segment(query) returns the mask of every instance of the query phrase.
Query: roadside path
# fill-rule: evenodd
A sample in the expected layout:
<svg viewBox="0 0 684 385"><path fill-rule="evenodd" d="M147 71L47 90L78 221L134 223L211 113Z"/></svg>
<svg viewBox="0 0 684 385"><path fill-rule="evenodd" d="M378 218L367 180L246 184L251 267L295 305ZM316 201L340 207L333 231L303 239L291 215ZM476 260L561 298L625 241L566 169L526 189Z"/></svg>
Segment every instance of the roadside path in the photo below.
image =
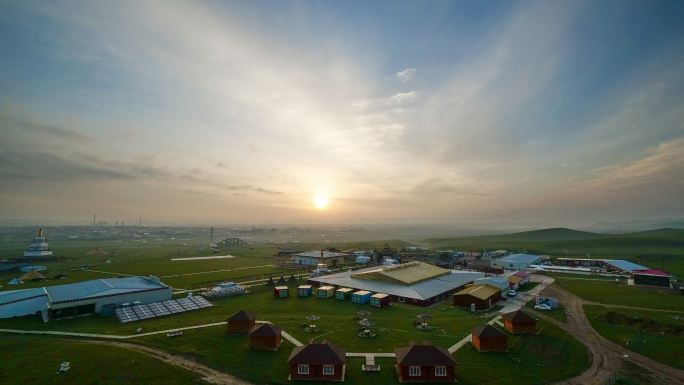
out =
<svg viewBox="0 0 684 385"><path fill-rule="evenodd" d="M212 384L223 385L253 385L250 383L240 379L232 375L216 370L192 360L157 349L146 346L131 343L97 340L79 340L80 343L99 345L122 348L142 353L174 366L180 367L198 374L206 381Z"/></svg>
<svg viewBox="0 0 684 385"><path fill-rule="evenodd" d="M625 305L621 305L607 304L597 302L589 301L583 301L583 305L593 305L611 308L629 309L633 310L652 311L656 312L679 313L684 313L684 310L676 310L660 309L641 307L637 307Z"/></svg>
<svg viewBox="0 0 684 385"><path fill-rule="evenodd" d="M70 332L58 331L23 330L15 329L0 329L0 332L18 334L43 335L51 335L77 337L96 339L103 339L124 340L159 334L163 334L173 332L213 327L227 324L226 320L221 322L198 325L172 329L128 335L99 334L89 333Z"/></svg>
<svg viewBox="0 0 684 385"><path fill-rule="evenodd" d="M602 337L590 324L583 310L584 301L578 297L556 285L551 285L545 291L545 295L556 298L565 306L569 313L566 323L560 322L540 312L534 312L539 316L565 330L587 347L591 358L591 364L584 372L577 376L557 383L571 385L602 385L608 383L621 368L625 359L649 371L657 383L670 384L684 384L684 371L668 366L629 350Z"/></svg>

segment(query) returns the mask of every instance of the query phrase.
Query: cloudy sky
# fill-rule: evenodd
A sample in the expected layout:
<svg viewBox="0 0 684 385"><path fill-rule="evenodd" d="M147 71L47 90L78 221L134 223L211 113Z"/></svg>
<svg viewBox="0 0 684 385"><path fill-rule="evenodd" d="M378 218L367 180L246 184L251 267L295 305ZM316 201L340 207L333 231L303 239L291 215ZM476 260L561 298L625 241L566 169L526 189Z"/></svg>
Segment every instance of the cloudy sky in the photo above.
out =
<svg viewBox="0 0 684 385"><path fill-rule="evenodd" d="M150 221L170 223L267 223L510 222L573 225L608 220L684 217L684 1L551 1L227 2L44 2L4 1L0 3L0 221L87 222L93 213L106 220L135 222L140 215ZM317 196L329 199L328 208L318 209L311 201Z"/></svg>

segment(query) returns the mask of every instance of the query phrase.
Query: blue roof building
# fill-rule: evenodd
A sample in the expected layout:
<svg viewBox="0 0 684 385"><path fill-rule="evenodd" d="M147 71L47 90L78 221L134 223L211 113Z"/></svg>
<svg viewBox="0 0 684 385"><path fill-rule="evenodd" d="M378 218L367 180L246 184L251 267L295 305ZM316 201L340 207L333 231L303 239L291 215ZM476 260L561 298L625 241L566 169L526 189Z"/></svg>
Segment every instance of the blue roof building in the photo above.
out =
<svg viewBox="0 0 684 385"><path fill-rule="evenodd" d="M172 289L155 277L134 276L122 278L109 278L79 282L70 284L20 290L4 291L0 292L0 318L6 318L36 314L40 313L45 323L53 318L58 318L90 313L101 313L105 309L112 309L125 303L131 303L138 302L143 304L168 300L172 298Z"/></svg>
<svg viewBox="0 0 684 385"><path fill-rule="evenodd" d="M491 260L491 266L492 268L508 270L526 270L530 264L531 265L541 262L542 257L538 255L526 254L512 254L501 258Z"/></svg>

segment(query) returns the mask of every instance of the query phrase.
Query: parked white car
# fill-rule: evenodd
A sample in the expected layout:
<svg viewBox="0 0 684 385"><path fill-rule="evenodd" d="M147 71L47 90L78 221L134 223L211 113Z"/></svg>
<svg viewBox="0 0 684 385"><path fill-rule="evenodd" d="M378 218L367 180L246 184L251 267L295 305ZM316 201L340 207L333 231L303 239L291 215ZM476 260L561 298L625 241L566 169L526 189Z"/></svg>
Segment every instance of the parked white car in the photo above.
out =
<svg viewBox="0 0 684 385"><path fill-rule="evenodd" d="M534 308L538 310L549 311L553 309L548 305L544 304L539 304L541 305L536 305Z"/></svg>
<svg viewBox="0 0 684 385"><path fill-rule="evenodd" d="M513 290L511 290L507 292L507 296L510 297L515 297L517 295L517 291Z"/></svg>

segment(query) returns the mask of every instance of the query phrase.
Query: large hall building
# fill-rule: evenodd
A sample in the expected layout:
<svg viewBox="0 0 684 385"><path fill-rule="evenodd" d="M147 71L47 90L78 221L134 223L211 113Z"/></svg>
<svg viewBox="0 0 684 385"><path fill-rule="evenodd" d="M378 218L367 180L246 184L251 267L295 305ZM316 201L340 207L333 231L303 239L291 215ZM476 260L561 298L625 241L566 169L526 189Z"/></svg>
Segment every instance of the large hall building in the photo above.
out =
<svg viewBox="0 0 684 385"><path fill-rule="evenodd" d="M57 318L71 317L76 315L92 313L114 314L114 309L122 305L137 303L144 304L168 300L172 298L172 289L155 277L134 276L134 277L98 279L69 284L0 292L0 318L7 318L39 314L45 322Z"/></svg>
<svg viewBox="0 0 684 385"><path fill-rule="evenodd" d="M450 295L476 280L476 279L484 277L484 273L443 269L439 267L421 262L410 262L398 265L372 267L353 271L349 271L323 276L310 278L308 282L313 285L322 286L332 286L338 288L348 288L368 291L374 293L381 293L389 295L394 302L407 303L423 306L427 306L450 297Z"/></svg>

